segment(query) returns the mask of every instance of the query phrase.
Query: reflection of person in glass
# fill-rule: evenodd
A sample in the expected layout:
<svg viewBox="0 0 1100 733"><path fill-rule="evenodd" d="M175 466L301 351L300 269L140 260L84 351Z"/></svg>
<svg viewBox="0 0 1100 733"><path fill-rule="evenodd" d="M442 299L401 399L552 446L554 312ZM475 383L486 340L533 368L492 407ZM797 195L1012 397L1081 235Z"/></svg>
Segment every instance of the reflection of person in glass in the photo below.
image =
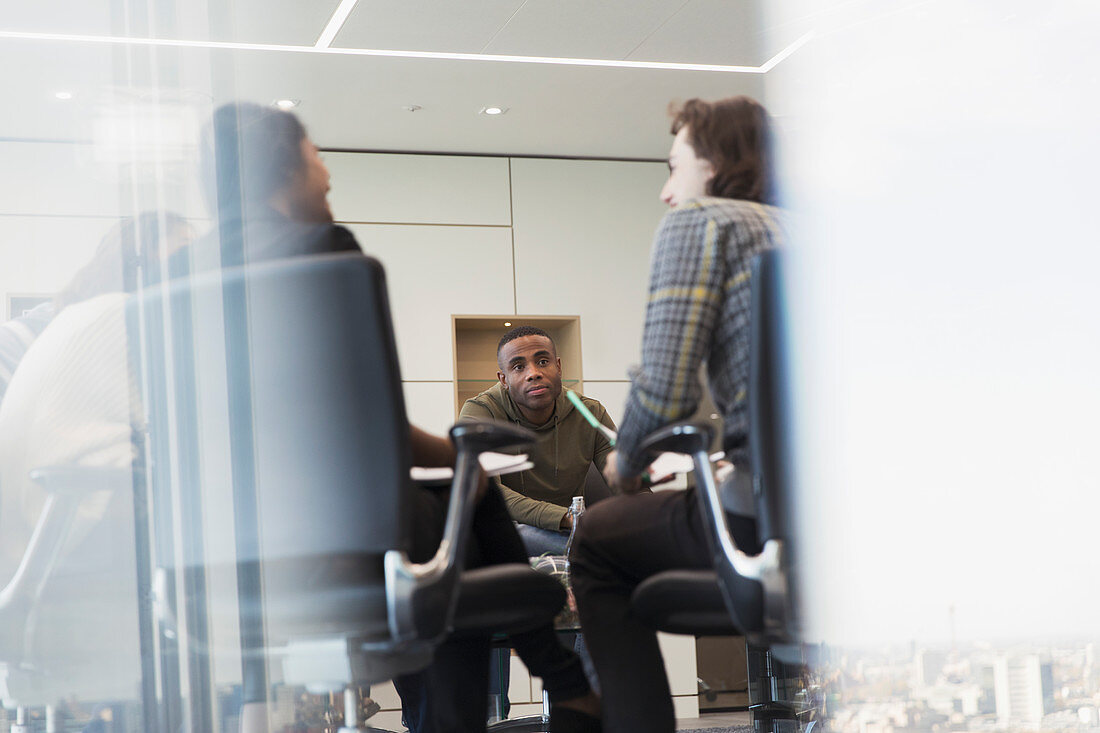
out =
<svg viewBox="0 0 1100 733"><path fill-rule="evenodd" d="M727 455L739 468L747 463L747 420L745 400L748 372L749 271L754 254L783 243L783 215L773 204L767 113L757 102L741 96L712 103L692 99L676 112L671 132L675 135L669 157L669 176L660 198L672 208L660 224L654 245L640 370L634 375L615 450L608 458L604 477L626 494L637 492L647 459L638 449L643 437L664 425L692 415L700 399L699 368L706 361L710 388L724 421L723 443ZM645 578L667 569L712 567L695 495L691 489L614 497L592 508L581 523L572 553L573 586L583 628L601 683L605 727L612 731L671 733L675 726L673 707L655 633L630 612L631 591ZM754 519L736 514L730 521L739 546L750 551L758 547Z"/></svg>
<svg viewBox="0 0 1100 733"><path fill-rule="evenodd" d="M102 294L132 289L133 283L126 282L129 271L126 264L139 252L144 252L148 263L154 266L159 260L186 246L193 236L190 225L179 215L149 211L122 220L104 235L91 259L82 267L56 296L5 323L0 326L0 403L19 362L36 339L62 309Z"/></svg>
<svg viewBox="0 0 1100 733"><path fill-rule="evenodd" d="M185 247L193 235L190 225L178 215L146 212L120 221L103 238L93 256L52 300L0 328L0 373L10 373L10 382L0 378L0 480L7 508L1 524L4 546L18 553L38 519L45 497L26 475L35 468L59 465L115 465L128 468L132 451L129 431L130 409L125 359L126 335L121 311L132 274L127 268L141 248L166 252ZM24 523L21 531L7 523L15 520L15 506L21 506ZM81 536L86 524L79 521L70 533L70 543ZM94 501L81 507L83 513L93 512Z"/></svg>
<svg viewBox="0 0 1100 733"><path fill-rule="evenodd" d="M196 268L333 252L360 252L359 244L347 229L334 224L328 201L329 173L299 120L292 113L244 103L219 107L204 145L204 167L208 191L218 210L218 228L192 249ZM430 668L394 681L402 696L405 718L413 732L466 731L485 729L490 641L488 636L445 641L436 651ZM591 692L578 658L559 643L553 629L548 623L538 629L510 636L514 646L533 675L541 676L559 723L570 719L595 720L600 704ZM474 537L466 557L467 567L511 562L526 563L528 559L497 488L483 485L473 521ZM414 488L411 560L422 563L431 557L442 538L448 493ZM416 466L453 466L457 456L452 441L410 426L410 442Z"/></svg>
<svg viewBox="0 0 1100 733"><path fill-rule="evenodd" d="M25 688L46 699L77 693L93 700L130 695L139 679L131 467L136 459L132 430L132 412L135 402L129 375L125 305L136 274L129 264L142 249L153 262L159 253L187 245L192 230L181 217L149 211L119 223L104 238L93 257L43 311L41 334L20 327L27 324L5 324L0 333L21 336L23 340L0 340L10 348L1 349L14 368L0 405L0 582L5 585L5 623L0 626L0 657L9 663L7 685L14 690L11 676L21 677ZM38 469L61 469L50 476L34 478ZM39 568L42 577L26 577L26 568ZM25 621L14 611L23 604L29 615Z"/></svg>

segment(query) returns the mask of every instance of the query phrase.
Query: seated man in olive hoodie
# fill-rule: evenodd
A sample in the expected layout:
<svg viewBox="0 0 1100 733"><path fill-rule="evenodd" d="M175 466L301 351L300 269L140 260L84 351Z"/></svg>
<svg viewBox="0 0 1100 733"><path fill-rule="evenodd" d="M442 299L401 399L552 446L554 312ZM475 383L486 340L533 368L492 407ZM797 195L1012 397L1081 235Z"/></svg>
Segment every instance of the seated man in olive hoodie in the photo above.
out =
<svg viewBox="0 0 1100 733"><path fill-rule="evenodd" d="M561 362L552 339L543 329L521 325L507 332L498 343L498 384L466 401L460 413L460 419L474 418L507 420L535 431L540 439L529 455L534 468L500 477L501 488L510 515L515 522L530 555L563 554L571 522L568 510L572 497L583 495L587 475L592 462L601 472L612 446L604 434L592 427L568 399L563 389ZM603 405L593 399L582 397L583 403L601 423L614 430L615 425Z"/></svg>

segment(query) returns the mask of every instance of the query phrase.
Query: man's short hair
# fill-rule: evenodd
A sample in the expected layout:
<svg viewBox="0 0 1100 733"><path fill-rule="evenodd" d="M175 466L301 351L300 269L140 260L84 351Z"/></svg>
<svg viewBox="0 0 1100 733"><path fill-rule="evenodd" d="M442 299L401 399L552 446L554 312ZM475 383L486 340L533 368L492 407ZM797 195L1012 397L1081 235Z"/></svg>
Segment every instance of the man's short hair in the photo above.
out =
<svg viewBox="0 0 1100 733"><path fill-rule="evenodd" d="M550 335L543 329L533 326L522 325L513 328L503 335L498 344L497 351L497 359L499 364L501 351L506 344L518 338L529 336L539 336L544 337L550 341L553 350L556 355L556 345Z"/></svg>
<svg viewBox="0 0 1100 733"><path fill-rule="evenodd" d="M212 213L223 218L228 214L243 213L242 209L261 208L303 168L304 162L301 151L301 142L306 136L305 128L296 116L290 112L252 103L238 102L223 105L216 110L203 135L200 165L207 201L212 208Z"/></svg>

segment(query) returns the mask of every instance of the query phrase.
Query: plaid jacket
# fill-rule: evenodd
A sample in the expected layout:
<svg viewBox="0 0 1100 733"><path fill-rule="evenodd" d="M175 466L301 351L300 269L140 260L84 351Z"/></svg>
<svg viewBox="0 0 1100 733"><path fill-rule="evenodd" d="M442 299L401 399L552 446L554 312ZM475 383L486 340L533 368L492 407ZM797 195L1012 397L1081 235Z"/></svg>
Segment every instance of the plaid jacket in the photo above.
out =
<svg viewBox="0 0 1100 733"><path fill-rule="evenodd" d="M748 375L750 288L750 266L755 253L784 244L784 212L774 207L741 200L704 197L675 208L664 217L655 237L643 338L642 365L631 372L632 384L617 440L621 472L626 476L638 475L649 461L638 450L643 437L665 424L690 416L698 406L702 391L697 377L701 363L706 362L712 395L724 419L724 444L730 459L743 459L747 437L746 391Z"/></svg>

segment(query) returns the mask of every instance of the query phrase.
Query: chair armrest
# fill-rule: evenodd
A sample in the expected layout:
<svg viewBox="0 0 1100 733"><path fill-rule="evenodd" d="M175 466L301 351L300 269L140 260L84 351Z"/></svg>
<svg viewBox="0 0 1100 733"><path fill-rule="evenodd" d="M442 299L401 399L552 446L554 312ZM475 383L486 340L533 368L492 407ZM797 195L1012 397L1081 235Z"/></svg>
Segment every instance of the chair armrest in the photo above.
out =
<svg viewBox="0 0 1100 733"><path fill-rule="evenodd" d="M786 640L787 612L789 594L785 569L786 558L784 541L777 539L767 539L758 555L746 553L737 546L729 527L721 496L704 447L693 454L700 506L708 540L712 542L711 548L714 565L728 607L737 625L755 642L763 644L778 640ZM748 588L749 584L759 587L763 598L763 605L754 600L757 595L756 588Z"/></svg>
<svg viewBox="0 0 1100 733"><path fill-rule="evenodd" d="M711 429L709 425L680 422L663 427L646 437L642 444L644 451L665 451L690 454L693 459L699 505L704 532L726 604L737 626L750 634L763 628L765 619L759 617L759 603L743 603L737 588L743 589L746 581L762 584L766 596L771 588L774 595L782 544L774 540L766 543L760 555L749 555L737 546L729 527L721 498L707 452L711 443Z"/></svg>
<svg viewBox="0 0 1100 733"><path fill-rule="evenodd" d="M29 478L51 494L80 494L84 495L103 490L114 490L124 482L132 481L134 473L132 468L123 468L109 467L61 465L34 469L28 473Z"/></svg>
<svg viewBox="0 0 1100 733"><path fill-rule="evenodd" d="M709 424L681 421L664 426L645 437L641 444L641 450L646 453L671 452L692 455L704 532L712 558L718 563L724 556L727 543L731 552L740 552L733 541L727 523L707 452L712 441L713 430Z"/></svg>
<svg viewBox="0 0 1100 733"><path fill-rule="evenodd" d="M700 451L707 451L713 440L713 429L710 425L703 423L694 423L687 421L682 421L667 425L655 431L644 438L640 447L641 451L646 454L668 452L693 455Z"/></svg>
<svg viewBox="0 0 1100 733"><path fill-rule="evenodd" d="M534 444L538 438L531 431L504 421L466 419L450 428L450 436L460 454L464 451L472 451L475 455L487 451L495 451L507 448L527 448Z"/></svg>
<svg viewBox="0 0 1100 733"><path fill-rule="evenodd" d="M481 471L478 456L485 451L507 448L522 448L534 444L537 438L531 431L502 421L468 420L453 426L450 433L457 450L457 458L442 540L434 556L424 564L411 563L404 552L393 550L386 553L384 561L390 630L393 641L400 643L414 640L434 641L449 633L452 626L457 598L457 581L463 569L464 552L469 540L475 503L474 499ZM422 607L438 605L440 612L431 614L418 612Z"/></svg>
<svg viewBox="0 0 1100 733"><path fill-rule="evenodd" d="M46 499L20 563L10 579L0 592L0 615L5 626L16 622L14 616L29 608L39 596L57 560L82 499L96 491L116 489L125 482L132 481L133 473L130 468L92 467L61 465L38 468L31 471L28 476L47 492Z"/></svg>

